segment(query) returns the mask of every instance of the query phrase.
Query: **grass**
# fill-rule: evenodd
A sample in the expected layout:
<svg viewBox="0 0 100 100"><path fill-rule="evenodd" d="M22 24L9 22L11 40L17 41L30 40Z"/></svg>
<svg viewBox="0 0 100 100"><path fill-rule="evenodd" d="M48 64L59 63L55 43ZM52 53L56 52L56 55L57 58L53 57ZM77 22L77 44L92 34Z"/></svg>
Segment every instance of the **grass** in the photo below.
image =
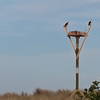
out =
<svg viewBox="0 0 100 100"><path fill-rule="evenodd" d="M11 93L7 93L0 96L0 100L76 100L72 97L71 96L73 92L69 90L59 90L54 92L54 91L45 90L43 89L36 89L36 90L33 94L29 94L22 92L21 94Z"/></svg>
<svg viewBox="0 0 100 100"><path fill-rule="evenodd" d="M53 91L41 89L36 89L36 90L33 94L29 94L22 92L21 94L11 93L6 93L2 95L0 95L0 100L88 100L86 99L82 99L83 97L84 91L77 91L63 90ZM100 94L100 91L99 92Z"/></svg>

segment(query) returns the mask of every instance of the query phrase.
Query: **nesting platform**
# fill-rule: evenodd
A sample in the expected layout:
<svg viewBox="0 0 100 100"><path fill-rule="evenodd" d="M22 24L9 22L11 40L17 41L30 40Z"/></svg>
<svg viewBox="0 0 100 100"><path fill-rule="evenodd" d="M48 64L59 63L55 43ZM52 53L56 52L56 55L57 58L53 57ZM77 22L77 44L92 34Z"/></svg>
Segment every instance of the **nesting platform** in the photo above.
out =
<svg viewBox="0 0 100 100"><path fill-rule="evenodd" d="M68 32L68 36L77 37L86 37L87 36L87 32L74 31L70 31L72 32Z"/></svg>

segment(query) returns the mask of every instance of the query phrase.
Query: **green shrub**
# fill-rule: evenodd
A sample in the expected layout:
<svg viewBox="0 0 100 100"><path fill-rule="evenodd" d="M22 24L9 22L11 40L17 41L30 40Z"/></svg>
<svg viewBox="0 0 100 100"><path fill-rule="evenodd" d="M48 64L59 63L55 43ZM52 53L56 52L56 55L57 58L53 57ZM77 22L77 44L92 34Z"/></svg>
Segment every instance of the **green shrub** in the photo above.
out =
<svg viewBox="0 0 100 100"><path fill-rule="evenodd" d="M100 87L99 86L100 82L96 81L93 81L91 87L90 85L89 89L84 89L84 93L85 97L86 98L90 100L100 100Z"/></svg>

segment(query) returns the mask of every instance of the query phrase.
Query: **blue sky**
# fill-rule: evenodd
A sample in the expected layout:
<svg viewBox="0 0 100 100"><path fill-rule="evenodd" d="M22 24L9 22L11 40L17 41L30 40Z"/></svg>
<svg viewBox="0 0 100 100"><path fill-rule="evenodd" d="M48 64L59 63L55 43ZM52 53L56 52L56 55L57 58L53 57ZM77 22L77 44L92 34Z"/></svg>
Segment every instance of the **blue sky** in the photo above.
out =
<svg viewBox="0 0 100 100"><path fill-rule="evenodd" d="M63 26L66 21L70 22L69 26L69 30L79 29L78 30L86 31L88 22L91 18L93 22L92 29L81 53L80 64L80 70L81 74L80 79L81 79L80 88L84 88L88 87L90 83L94 80L100 80L100 66L99 68L100 62L100 44L99 46L100 40L99 36L100 30L99 28L100 24L100 0L82 0L84 1L76 0L0 0L0 93L4 93L9 91L12 92L22 92L20 91L31 92L38 88L44 88L53 90L62 89L75 89L75 62L74 60L75 56L68 39L64 39L66 34L63 29Z"/></svg>

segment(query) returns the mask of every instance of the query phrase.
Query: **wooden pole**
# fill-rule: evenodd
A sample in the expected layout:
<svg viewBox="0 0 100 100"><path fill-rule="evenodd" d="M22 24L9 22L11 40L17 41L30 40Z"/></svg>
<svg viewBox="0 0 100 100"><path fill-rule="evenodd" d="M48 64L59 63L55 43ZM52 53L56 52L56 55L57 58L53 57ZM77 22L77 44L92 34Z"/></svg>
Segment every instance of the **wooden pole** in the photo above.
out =
<svg viewBox="0 0 100 100"><path fill-rule="evenodd" d="M75 49L76 57L76 90L80 89L79 88L79 54L78 56L79 50L79 38L81 37L76 37L76 51Z"/></svg>

